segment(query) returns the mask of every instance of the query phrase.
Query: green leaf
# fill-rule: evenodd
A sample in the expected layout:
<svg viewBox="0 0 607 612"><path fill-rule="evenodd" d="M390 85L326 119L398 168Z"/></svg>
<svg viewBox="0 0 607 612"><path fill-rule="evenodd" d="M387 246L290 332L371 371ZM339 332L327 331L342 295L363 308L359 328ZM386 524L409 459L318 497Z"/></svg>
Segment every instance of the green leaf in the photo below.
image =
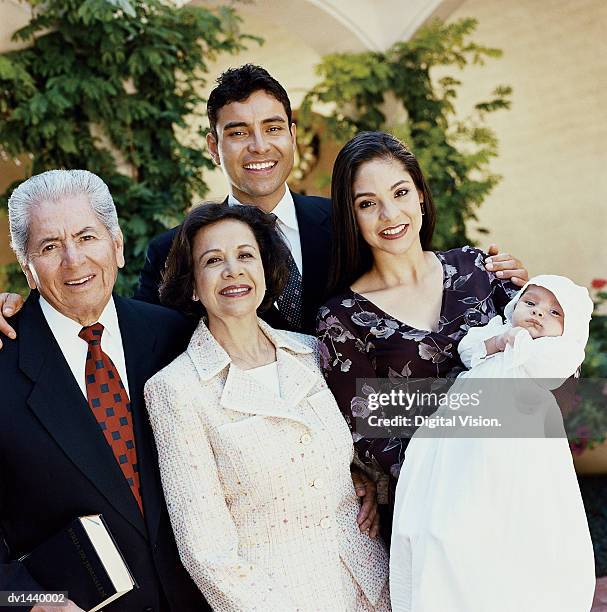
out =
<svg viewBox="0 0 607 612"><path fill-rule="evenodd" d="M128 17L136 18L137 14L133 5L129 0L106 0L109 4L123 11Z"/></svg>

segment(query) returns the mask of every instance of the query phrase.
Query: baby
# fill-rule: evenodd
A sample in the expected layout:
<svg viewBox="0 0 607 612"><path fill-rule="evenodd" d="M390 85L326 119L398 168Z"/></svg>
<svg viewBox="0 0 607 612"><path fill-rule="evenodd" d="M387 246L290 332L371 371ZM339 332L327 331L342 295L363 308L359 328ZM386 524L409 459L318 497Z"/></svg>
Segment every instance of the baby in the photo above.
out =
<svg viewBox="0 0 607 612"><path fill-rule="evenodd" d="M593 304L586 289L561 276L543 275L532 278L504 309L505 322L497 315L485 327L471 328L458 347L462 362L470 369L459 376L449 393L481 389L486 393L480 408L502 413L509 425L520 422L525 427L516 435L510 428L498 438L494 433L469 437L461 430L439 438L427 428L420 428L410 442L397 486L390 563L390 585L394 611L431 612L446 610L450 612L583 612L591 609L595 584L593 548L566 436L544 438L544 423L558 415L563 433L561 413L550 391L575 373L583 362ZM479 383L478 378L495 380Z"/></svg>
<svg viewBox="0 0 607 612"><path fill-rule="evenodd" d="M514 346L514 341L519 331L523 329L527 330L532 339L543 337L553 337L562 336L564 325L564 312L562 307L552 291L540 285L531 284L515 304L511 317L511 327L507 325L508 329L502 333L492 337L485 341L485 351L487 356L504 351L507 345ZM496 327L500 317L496 317ZM467 335L472 337L476 334L472 333Z"/></svg>

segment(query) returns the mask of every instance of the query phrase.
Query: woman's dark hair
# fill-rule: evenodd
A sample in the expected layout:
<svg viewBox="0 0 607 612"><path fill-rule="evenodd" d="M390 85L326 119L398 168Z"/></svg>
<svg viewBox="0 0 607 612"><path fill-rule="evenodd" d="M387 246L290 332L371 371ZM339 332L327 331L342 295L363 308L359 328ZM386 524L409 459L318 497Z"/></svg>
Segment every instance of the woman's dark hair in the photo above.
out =
<svg viewBox="0 0 607 612"><path fill-rule="evenodd" d="M289 130L291 130L292 116L292 111L289 98L284 87L263 68L252 64L246 64L239 67L227 69L217 79L217 86L211 91L207 103L207 114L209 121L211 133L217 138L216 126L219 112L226 105L235 102L241 102L247 99L254 93L261 90L274 97L284 108L287 118Z"/></svg>
<svg viewBox="0 0 607 612"><path fill-rule="evenodd" d="M361 132L353 138L342 148L337 157L333 169L331 190L332 208L332 232L331 263L329 273L328 296L343 292L360 276L371 268L373 260L371 250L361 235L356 222L352 187L361 164L375 160L395 160L401 163L403 167L410 175L423 200L424 214L420 231L421 248L429 251L436 221L436 212L430 190L415 156L395 136L382 132Z"/></svg>
<svg viewBox="0 0 607 612"><path fill-rule="evenodd" d="M287 281L289 254L288 248L276 229L276 218L266 214L254 206L229 206L224 203L205 203L196 207L187 215L174 240L168 256L162 282L160 286L160 302L187 315L200 317L207 314L201 301L193 301L195 263L193 259L193 243L196 235L202 229L227 219L239 221L249 226L257 241L263 266L266 285L266 294L257 312L262 312L270 307L281 293Z"/></svg>

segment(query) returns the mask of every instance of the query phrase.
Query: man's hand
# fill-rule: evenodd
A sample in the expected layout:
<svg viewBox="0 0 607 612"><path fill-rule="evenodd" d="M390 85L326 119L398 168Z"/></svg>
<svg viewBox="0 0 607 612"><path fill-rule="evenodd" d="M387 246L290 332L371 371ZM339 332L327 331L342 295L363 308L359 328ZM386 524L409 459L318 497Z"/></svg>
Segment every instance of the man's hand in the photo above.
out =
<svg viewBox="0 0 607 612"><path fill-rule="evenodd" d="M24 301L21 295L12 293L0 293L0 335L3 334L11 339L16 339L16 332L6 321L5 317L10 317L14 315L22 308ZM0 338L0 350L2 347L2 341Z"/></svg>
<svg viewBox="0 0 607 612"><path fill-rule="evenodd" d="M32 608L30 612L86 612L69 599L65 605L61 605L61 607L55 606L51 607L45 606L36 606Z"/></svg>
<svg viewBox="0 0 607 612"><path fill-rule="evenodd" d="M529 277L528 271L520 260L507 253L499 253L499 247L495 244L491 244L487 250L489 256L485 261L485 266L487 270L495 273L498 278L503 279L508 279L518 287L522 287L527 281Z"/></svg>
<svg viewBox="0 0 607 612"><path fill-rule="evenodd" d="M379 515L377 505L376 486L372 479L366 474L352 466L351 471L352 479L357 496L361 498L361 507L357 517L357 521L360 531L368 534L370 538L376 538L379 533Z"/></svg>

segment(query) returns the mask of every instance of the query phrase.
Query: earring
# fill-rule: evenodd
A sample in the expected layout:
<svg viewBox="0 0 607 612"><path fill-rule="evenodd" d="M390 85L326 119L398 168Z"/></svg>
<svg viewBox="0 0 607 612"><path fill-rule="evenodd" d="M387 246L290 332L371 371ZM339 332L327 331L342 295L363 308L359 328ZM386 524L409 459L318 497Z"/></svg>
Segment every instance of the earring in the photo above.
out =
<svg viewBox="0 0 607 612"><path fill-rule="evenodd" d="M195 292L193 292L192 299L192 301L199 301L199 299Z"/></svg>
<svg viewBox="0 0 607 612"><path fill-rule="evenodd" d="M420 202L421 208L421 214L422 216L425 215L425 209L424 202L422 201Z"/></svg>

